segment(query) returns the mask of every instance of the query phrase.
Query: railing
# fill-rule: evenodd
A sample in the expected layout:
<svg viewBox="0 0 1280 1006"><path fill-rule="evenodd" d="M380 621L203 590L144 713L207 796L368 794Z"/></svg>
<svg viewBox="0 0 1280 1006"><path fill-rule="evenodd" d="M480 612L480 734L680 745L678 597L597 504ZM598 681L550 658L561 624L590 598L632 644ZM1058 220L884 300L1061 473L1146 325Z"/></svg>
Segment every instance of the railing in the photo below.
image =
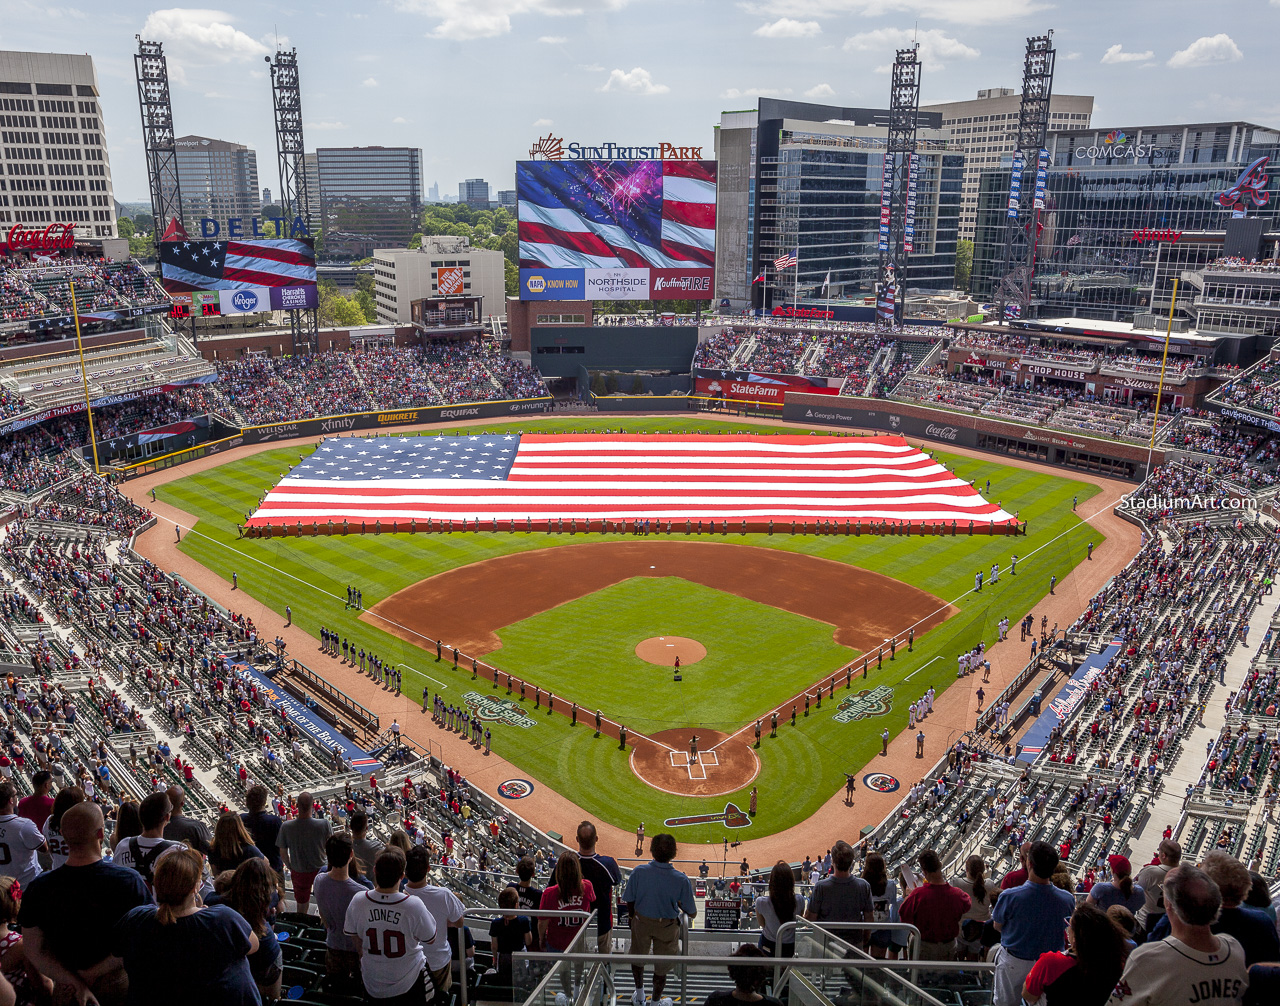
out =
<svg viewBox="0 0 1280 1006"><path fill-rule="evenodd" d="M376 736L379 732L379 716L351 698L295 658L289 658L288 671L300 678L321 695L348 715L365 731Z"/></svg>

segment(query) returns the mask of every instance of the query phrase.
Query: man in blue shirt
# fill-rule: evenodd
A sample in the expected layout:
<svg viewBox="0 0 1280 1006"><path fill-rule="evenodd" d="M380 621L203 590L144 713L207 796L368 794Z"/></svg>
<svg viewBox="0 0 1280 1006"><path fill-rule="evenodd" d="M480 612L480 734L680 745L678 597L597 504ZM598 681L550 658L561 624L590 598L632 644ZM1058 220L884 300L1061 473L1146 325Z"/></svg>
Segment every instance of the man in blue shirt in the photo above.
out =
<svg viewBox="0 0 1280 1006"><path fill-rule="evenodd" d="M665 833L653 836L649 847L654 860L634 868L623 891L623 901L628 905L632 936L630 952L635 955L654 953L673 957L679 952L680 916L681 910L692 920L697 913L692 884L688 877L670 865L676 855L677 845L674 836ZM670 964L655 961L653 985L653 1000L661 1006L672 1006L671 1000L662 997ZM635 988L632 999L633 1006L644 1006L644 966L632 965Z"/></svg>
<svg viewBox="0 0 1280 1006"><path fill-rule="evenodd" d="M996 955L994 1006L1018 1006L1026 977L1042 953L1063 951L1065 944L1065 928L1075 908L1075 899L1071 894L1052 885L1051 878L1059 863L1058 851L1048 843L1038 841L1031 844L1027 854L1028 879L1022 885L1002 892L992 913L994 928L1000 933L1001 943Z"/></svg>

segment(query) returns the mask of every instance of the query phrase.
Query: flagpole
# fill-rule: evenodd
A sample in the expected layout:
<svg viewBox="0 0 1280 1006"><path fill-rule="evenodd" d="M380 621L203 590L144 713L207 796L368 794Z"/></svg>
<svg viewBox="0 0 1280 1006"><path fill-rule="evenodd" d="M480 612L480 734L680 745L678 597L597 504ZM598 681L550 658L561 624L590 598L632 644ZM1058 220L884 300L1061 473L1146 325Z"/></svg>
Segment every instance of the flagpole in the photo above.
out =
<svg viewBox="0 0 1280 1006"><path fill-rule="evenodd" d="M70 296L72 301L76 340L82 379L88 424L90 442L92 446L95 473L100 474L100 467L93 422L90 392L87 377L75 289L74 281L69 281Z"/></svg>

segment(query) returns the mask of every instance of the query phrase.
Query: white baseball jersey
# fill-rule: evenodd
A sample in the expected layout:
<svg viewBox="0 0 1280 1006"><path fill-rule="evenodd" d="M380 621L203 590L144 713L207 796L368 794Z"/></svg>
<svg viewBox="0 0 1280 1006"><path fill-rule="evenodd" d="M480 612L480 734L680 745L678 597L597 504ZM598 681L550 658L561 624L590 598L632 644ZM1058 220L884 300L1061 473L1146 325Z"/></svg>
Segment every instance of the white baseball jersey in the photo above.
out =
<svg viewBox="0 0 1280 1006"><path fill-rule="evenodd" d="M63 837L59 829L55 829L52 824L52 815L45 822L42 832L52 860L52 870L64 865L69 855L69 845Z"/></svg>
<svg viewBox="0 0 1280 1006"><path fill-rule="evenodd" d="M30 819L11 814L0 816L0 874L15 877L24 889L41 872L36 851L44 845L44 838L40 830Z"/></svg>
<svg viewBox="0 0 1280 1006"><path fill-rule="evenodd" d="M361 973L367 993L376 998L389 998L407 993L424 969L426 963L421 943L434 941L436 934L435 921L421 900L406 893L385 894L374 890L355 895L349 903L345 918L344 932L361 943Z"/></svg>

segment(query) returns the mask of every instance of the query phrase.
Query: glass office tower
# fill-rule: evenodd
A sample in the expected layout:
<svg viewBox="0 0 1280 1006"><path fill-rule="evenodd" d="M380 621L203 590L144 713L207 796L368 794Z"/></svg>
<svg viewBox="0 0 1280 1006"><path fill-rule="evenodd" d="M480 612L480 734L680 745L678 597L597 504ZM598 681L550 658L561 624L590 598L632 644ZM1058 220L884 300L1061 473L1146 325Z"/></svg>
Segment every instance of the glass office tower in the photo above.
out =
<svg viewBox="0 0 1280 1006"><path fill-rule="evenodd" d="M317 148L316 153L316 171L318 184L323 257L327 259L356 259L370 256L375 248L405 248L418 228L423 204L421 150L413 148L357 147L353 148Z"/></svg>

